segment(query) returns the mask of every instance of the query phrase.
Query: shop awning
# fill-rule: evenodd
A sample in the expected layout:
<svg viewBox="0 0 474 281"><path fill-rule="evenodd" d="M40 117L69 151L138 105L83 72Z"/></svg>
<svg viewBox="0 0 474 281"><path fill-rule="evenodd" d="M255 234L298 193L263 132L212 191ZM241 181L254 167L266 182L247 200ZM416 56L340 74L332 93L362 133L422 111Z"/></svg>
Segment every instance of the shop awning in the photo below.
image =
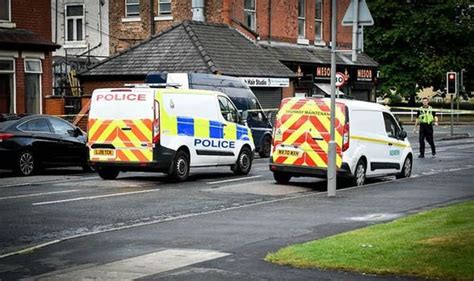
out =
<svg viewBox="0 0 474 281"><path fill-rule="evenodd" d="M323 92L326 94L324 95L330 96L331 94L331 85L329 84L317 83L315 83L313 84ZM342 92L337 88L336 89L336 97L339 98L344 96L345 94Z"/></svg>

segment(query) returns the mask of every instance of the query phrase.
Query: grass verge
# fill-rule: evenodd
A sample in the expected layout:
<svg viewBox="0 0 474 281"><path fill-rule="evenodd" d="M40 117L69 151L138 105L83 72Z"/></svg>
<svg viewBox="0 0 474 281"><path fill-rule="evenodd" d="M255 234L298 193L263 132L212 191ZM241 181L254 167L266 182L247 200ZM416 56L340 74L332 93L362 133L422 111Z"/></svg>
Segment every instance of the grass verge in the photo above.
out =
<svg viewBox="0 0 474 281"><path fill-rule="evenodd" d="M265 260L273 263L301 268L313 268L342 270L378 274L408 275L429 278L453 279L458 280L474 280L474 200L464 203L458 204L421 213L403 218L384 224L380 224L314 241L287 247L266 256Z"/></svg>

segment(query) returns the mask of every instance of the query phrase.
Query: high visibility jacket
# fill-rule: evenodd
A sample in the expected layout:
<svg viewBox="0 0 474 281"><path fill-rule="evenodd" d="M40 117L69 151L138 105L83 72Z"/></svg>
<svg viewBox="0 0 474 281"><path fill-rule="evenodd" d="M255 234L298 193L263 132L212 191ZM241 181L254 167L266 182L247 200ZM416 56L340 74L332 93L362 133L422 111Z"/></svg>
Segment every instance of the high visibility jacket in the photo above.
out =
<svg viewBox="0 0 474 281"><path fill-rule="evenodd" d="M432 108L431 106L430 106L426 108L424 107L420 107L420 111L419 120L420 123L431 124L433 123L434 119Z"/></svg>

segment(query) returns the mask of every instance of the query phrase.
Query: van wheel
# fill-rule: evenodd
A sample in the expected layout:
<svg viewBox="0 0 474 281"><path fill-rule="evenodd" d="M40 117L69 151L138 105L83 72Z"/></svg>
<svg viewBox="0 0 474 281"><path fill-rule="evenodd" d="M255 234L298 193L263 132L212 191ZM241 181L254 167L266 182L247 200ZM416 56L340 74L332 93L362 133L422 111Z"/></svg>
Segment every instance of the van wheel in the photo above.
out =
<svg viewBox="0 0 474 281"><path fill-rule="evenodd" d="M405 160L400 174L397 174L396 177L397 179L406 178L410 177L411 176L412 166L412 161L411 157L408 156Z"/></svg>
<svg viewBox="0 0 474 281"><path fill-rule="evenodd" d="M29 176L33 174L37 168L36 165L36 161L34 156L32 152L28 150L23 150L25 151L20 152L18 156L16 165L15 170L16 174L20 175L21 176Z"/></svg>
<svg viewBox="0 0 474 281"><path fill-rule="evenodd" d="M357 163L353 179L353 185L357 186L361 186L365 184L366 176L366 164L364 160L360 159Z"/></svg>
<svg viewBox="0 0 474 281"><path fill-rule="evenodd" d="M111 168L109 168L101 167L97 169L97 171L100 177L105 180L112 180L116 179L120 172L119 170Z"/></svg>
<svg viewBox="0 0 474 281"><path fill-rule="evenodd" d="M180 182L184 181L189 177L190 163L190 157L187 152L183 150L179 150L176 154L175 158L173 162L172 173L171 171L170 175L173 180L173 181Z"/></svg>
<svg viewBox="0 0 474 281"><path fill-rule="evenodd" d="M243 147L239 155L236 163L232 169L236 175L245 175L249 173L251 169L252 163L252 157L251 152L247 147Z"/></svg>
<svg viewBox="0 0 474 281"><path fill-rule="evenodd" d="M259 154L259 156L263 158L267 158L270 156L271 152L271 142L272 140L270 136L265 136L262 142L262 145Z"/></svg>
<svg viewBox="0 0 474 281"><path fill-rule="evenodd" d="M273 176L276 182L280 184L286 184L290 182L291 176L287 174L280 172L273 172Z"/></svg>

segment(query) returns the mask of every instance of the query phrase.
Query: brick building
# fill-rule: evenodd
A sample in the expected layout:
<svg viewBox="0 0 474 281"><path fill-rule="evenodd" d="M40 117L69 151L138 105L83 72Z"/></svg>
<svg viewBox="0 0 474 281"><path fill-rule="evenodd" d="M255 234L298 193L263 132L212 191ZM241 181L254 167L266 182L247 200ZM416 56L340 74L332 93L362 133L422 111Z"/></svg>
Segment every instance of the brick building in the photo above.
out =
<svg viewBox="0 0 474 281"><path fill-rule="evenodd" d="M245 68L237 62L232 68L243 70L230 75L241 77L248 82L254 92L265 107L275 108L282 98L295 95L327 94L329 90L330 76L330 44L331 0L205 0L201 1L183 0L126 0L111 2L109 8L110 52L120 54L98 66L98 69L116 68L120 75L114 75L110 73L90 71L83 73L84 85L86 89L111 85L118 86L123 85L123 81L135 81L142 82L147 72L135 76L125 75L130 72L129 64L124 65L117 62L125 55L130 56L135 48L140 48L144 40L157 38L164 35L178 23L192 19L204 22L210 26L226 25L248 40L261 56L253 58L258 62L262 58L278 61L294 74L279 77L289 79L289 83L284 85L257 85L256 80L267 81L276 74L259 72L252 75L245 72ZM340 90L346 94L362 100L374 100L372 93L378 64L363 53L358 56L358 61L353 63L347 55L337 53L337 71L345 73L348 78L345 87ZM339 25L337 32L337 48L351 48L352 40L352 28ZM173 71L173 67L167 69L158 61L150 59L144 63L150 66L146 71ZM337 22L341 22L350 0L338 0ZM237 49L223 48L220 52L237 59L245 54ZM185 60L187 52L183 52L181 64L188 67L179 67L180 71L195 71L194 65ZM210 68L198 71L225 75L225 71L215 71ZM218 45L222 43L217 37L211 37L215 42L207 42L211 45ZM180 44L180 38L176 36L174 44ZM158 58L166 62L167 56ZM159 53L166 54L159 49L154 49ZM190 48L199 48L197 45Z"/></svg>
<svg viewBox="0 0 474 281"><path fill-rule="evenodd" d="M0 113L48 113L46 101L44 97L52 93L52 61L51 52L60 46L51 42L51 0L38 0L34 1L24 0L1 0L0 5ZM31 15L41 15L40 17Z"/></svg>

